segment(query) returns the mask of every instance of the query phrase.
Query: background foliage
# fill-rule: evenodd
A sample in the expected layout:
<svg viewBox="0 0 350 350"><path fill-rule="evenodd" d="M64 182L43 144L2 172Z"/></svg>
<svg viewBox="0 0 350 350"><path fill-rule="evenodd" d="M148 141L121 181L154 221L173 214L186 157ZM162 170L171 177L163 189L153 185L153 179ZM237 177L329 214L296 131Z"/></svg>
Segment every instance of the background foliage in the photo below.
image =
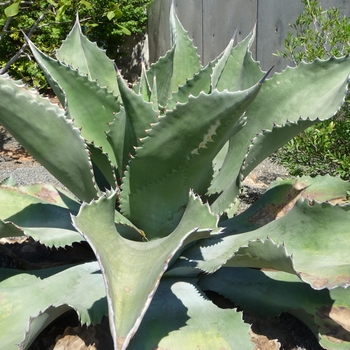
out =
<svg viewBox="0 0 350 350"><path fill-rule="evenodd" d="M345 179L350 179L350 107L349 98L345 104L334 119L322 122L308 129L296 137L274 155L274 159L285 166L292 175L307 175L328 174L337 175ZM323 9L317 0L301 0L305 7L303 12L291 27L293 31L289 32L284 42L284 50L278 51L277 55L286 59L297 65L303 60L309 62L318 58L325 59L335 56L342 56L350 52L350 18L341 16L340 9L334 7L327 9Z"/></svg>
<svg viewBox="0 0 350 350"><path fill-rule="evenodd" d="M112 60L124 55L120 48L128 35L140 33L146 29L147 14L146 7L152 1L148 0L54 0L22 1L14 0L0 3L0 68L0 73L8 72L13 78L21 79L43 91L47 88L47 84L39 68L32 58L30 51L26 50L24 37L22 31L35 42L39 49L52 56L61 43L66 37L76 18L77 12L84 33L88 36L91 41L96 41L99 47L106 49L108 55Z"/></svg>

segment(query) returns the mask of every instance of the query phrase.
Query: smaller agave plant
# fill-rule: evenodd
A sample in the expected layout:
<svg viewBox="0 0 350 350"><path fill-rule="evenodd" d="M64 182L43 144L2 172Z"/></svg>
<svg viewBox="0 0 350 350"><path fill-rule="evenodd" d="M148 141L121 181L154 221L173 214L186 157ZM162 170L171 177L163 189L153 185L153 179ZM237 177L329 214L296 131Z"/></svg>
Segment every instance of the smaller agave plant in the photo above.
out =
<svg viewBox="0 0 350 350"><path fill-rule="evenodd" d="M63 107L58 106L6 75L0 77L0 123L49 171L70 191L48 185L18 186L10 178L3 181L0 188L0 237L29 236L49 247L64 247L86 240L94 251L98 261L26 271L0 268L0 342L5 349L27 349L42 330L59 316L72 309L76 311L82 324L97 324L107 313L115 349L253 349L249 324L243 321L241 310L219 308L208 296L212 292L229 300L241 309L266 317L289 312L307 325L325 349L348 349L350 345L350 227L349 183L329 176L312 178L306 177L274 182L266 193L245 212L235 215L243 180L259 163L305 128L333 116L344 102L350 69L350 57L321 60L287 69L269 79L251 55L250 47L254 39L254 32L235 46L233 38L224 52L203 68L196 50L178 19L172 4L170 18L172 48L147 70L143 68L139 83L131 90L111 60L82 34L78 20L57 54L57 61L45 55L29 41L32 52Z"/></svg>

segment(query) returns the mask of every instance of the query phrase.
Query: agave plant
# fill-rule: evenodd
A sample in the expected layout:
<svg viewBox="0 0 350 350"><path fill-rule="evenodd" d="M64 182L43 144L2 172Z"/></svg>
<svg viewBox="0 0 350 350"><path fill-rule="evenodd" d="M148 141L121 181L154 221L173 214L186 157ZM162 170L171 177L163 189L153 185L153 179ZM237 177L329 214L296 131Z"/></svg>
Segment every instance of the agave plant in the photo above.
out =
<svg viewBox="0 0 350 350"><path fill-rule="evenodd" d="M60 101L63 109L4 74L0 79L0 123L44 166L70 191L66 191L50 185L18 186L10 179L3 181L0 191L0 237L29 236L47 246L64 247L86 239L98 259L94 262L30 271L0 269L0 342L7 349L27 349L43 328L67 310L74 309L83 324L98 323L107 313L115 349L252 349L250 325L242 321L242 312L234 308L222 310L208 298L209 291L231 300L238 308L267 317L288 311L307 325L323 347L330 349L348 349L350 345L350 274L349 183L329 176L276 181L256 203L243 213L235 216L243 180L255 166L305 128L333 116L343 103L346 94L350 64L348 57L305 63L268 78L249 52L255 31L235 46L233 38L222 54L202 68L196 49L178 19L172 5L170 20L172 48L147 70L143 68L139 83L131 90L115 66L99 48L82 34L78 20L54 59L42 53L29 41L31 50Z"/></svg>

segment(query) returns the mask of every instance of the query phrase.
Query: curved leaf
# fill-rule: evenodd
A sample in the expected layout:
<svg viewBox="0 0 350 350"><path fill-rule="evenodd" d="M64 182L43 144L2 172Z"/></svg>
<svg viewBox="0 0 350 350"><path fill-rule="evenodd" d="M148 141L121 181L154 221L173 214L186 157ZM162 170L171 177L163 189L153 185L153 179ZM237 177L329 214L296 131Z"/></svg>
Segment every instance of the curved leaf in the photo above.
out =
<svg viewBox="0 0 350 350"><path fill-rule="evenodd" d="M64 100L59 100L67 109L67 113L76 127L81 128L81 134L88 142L93 143L97 147L102 147L103 151L107 153L112 163L116 166L116 162L113 151L104 134L108 131L108 123L112 122L115 114L121 109L116 97L105 88L101 88L95 81L90 80L87 75L83 75L78 71L50 58L37 49L30 41L29 45L36 60L43 71L50 84L53 88L57 84L64 94Z"/></svg>
<svg viewBox="0 0 350 350"><path fill-rule="evenodd" d="M211 275L203 276L198 283L202 289L214 291L227 298L246 311L261 315L265 317L276 316L283 312L289 312L306 324L313 332L316 338L320 338L320 344L326 348L344 350L349 348L350 342L350 312L349 289L338 288L330 291L325 289L315 291L308 285L301 282L297 276L291 274L272 271L265 271L243 268L224 268Z"/></svg>
<svg viewBox="0 0 350 350"><path fill-rule="evenodd" d="M202 69L197 73L196 73L192 79L187 79L185 85L179 86L178 91L173 94L172 95L167 102L166 108L169 110L174 109L178 103L184 103L188 102L190 96L196 97L202 92L209 94L211 86L210 81L213 69L213 63L209 63L206 67Z"/></svg>
<svg viewBox="0 0 350 350"><path fill-rule="evenodd" d="M212 86L220 91L227 89L229 91L236 91L248 89L258 81L263 78L264 74L260 67L259 63L252 58L252 53L249 51L255 39L255 27L250 34L241 42L232 48L233 38L213 69Z"/></svg>
<svg viewBox="0 0 350 350"><path fill-rule="evenodd" d="M79 242L84 239L72 226L70 217L71 213L77 213L80 206L78 202L74 200L62 190L56 188L50 185L35 185L26 187L22 186L12 187L0 186L0 218L1 222L0 231L0 237L7 237L24 235L29 236L47 246L56 246L57 247L70 245L74 242Z"/></svg>
<svg viewBox="0 0 350 350"><path fill-rule="evenodd" d="M71 121L65 118L64 111L56 105L51 104L49 100L41 97L36 92L26 89L23 85L19 85L14 82L6 75L0 77L0 86L1 100L4 101L0 110L0 122L23 147L49 171L54 176L75 195L80 199L85 200L90 200L96 196L97 192L92 179L91 165L88 153L83 139L80 134L79 130L73 126Z"/></svg>
<svg viewBox="0 0 350 350"><path fill-rule="evenodd" d="M248 153L244 160L241 170L244 176L248 175L253 169L265 159L272 154L278 149L283 146L294 137L309 127L319 122L319 120L300 119L295 122L291 122L287 121L285 125L275 125L269 130L264 130L251 140L251 145L249 146Z"/></svg>
<svg viewBox="0 0 350 350"><path fill-rule="evenodd" d="M241 168L252 139L265 129L271 130L274 124L284 125L288 122L295 122L301 119L310 119L311 121L328 119L334 115L343 103L350 69L350 57L342 58L333 58L327 61L317 60L311 64L303 63L295 68L288 68L281 73L275 74L273 78L266 80L258 96L247 110L247 125L241 132L231 139L227 156L219 174L215 178L209 190L210 194L221 193L212 206L213 212L222 213L234 202L237 197L243 175ZM306 123L305 127L310 126ZM273 138L270 142L274 142Z"/></svg>
<svg viewBox="0 0 350 350"><path fill-rule="evenodd" d="M117 163L121 173L124 171L131 155L135 154L134 147L140 146L141 142L140 139L147 135L146 131L149 129L152 124L158 122L158 113L153 109L153 105L143 100L142 95L138 95L129 88L118 72L118 82L123 104L123 106L120 111L115 117L113 123L109 124L110 130L107 134L108 140L113 148Z"/></svg>
<svg viewBox="0 0 350 350"><path fill-rule="evenodd" d="M106 195L89 204L83 204L79 213L73 220L75 226L88 241L95 253L102 269L107 289L111 329L116 349L126 349L131 339L137 330L152 299L157 288L161 277L168 266L170 261L184 245L196 239L209 236L212 231L216 230L217 218L209 213L208 207L202 204L200 200L191 195L187 209L176 229L168 237L148 242L137 242L125 239L119 232L122 227L114 222L116 194L109 191Z"/></svg>
<svg viewBox="0 0 350 350"><path fill-rule="evenodd" d="M173 71L173 63L175 47L172 47L172 49L166 52L164 56L159 58L159 59L156 63L152 64L150 68L147 72L147 77L148 81L155 81L157 85L151 88L153 89L156 87L158 99L158 104L157 108L164 108L167 102L167 99L171 96L172 92L170 88Z"/></svg>
<svg viewBox="0 0 350 350"><path fill-rule="evenodd" d="M200 58L195 47L194 47L193 42L189 37L187 32L182 25L177 16L174 3L172 3L170 10L170 28L171 46L175 47L173 63L173 72L170 87L170 91L176 91L179 85L183 85L188 78L192 78L201 68Z"/></svg>
<svg viewBox="0 0 350 350"><path fill-rule="evenodd" d="M83 324L99 323L107 311L107 306L103 281L97 262L71 267L64 266L55 268L24 272L17 270L0 269L0 328L7 331L0 332L0 341L4 349L18 349L18 343L22 349L27 349L36 336L46 327L48 321L59 316L68 310L73 308L77 312L80 319ZM32 298L40 291L40 298Z"/></svg>
<svg viewBox="0 0 350 350"><path fill-rule="evenodd" d="M56 52L57 59L79 70L80 74L87 74L90 80L96 80L99 85L105 87L116 96L119 96L119 91L114 68L114 62L107 57L105 51L97 47L97 44L90 41L82 33L78 17L71 31L60 47Z"/></svg>
<svg viewBox="0 0 350 350"><path fill-rule="evenodd" d="M242 314L233 309L220 309L209 300L206 297L199 289L194 280L189 280L163 279L147 312L138 332L133 340L132 340L128 349L164 349L181 350L185 348L189 350L206 349L204 350L219 349L250 349L253 345L249 336L250 326L242 321Z"/></svg>
<svg viewBox="0 0 350 350"><path fill-rule="evenodd" d="M267 268L295 273L315 289L345 287L350 284L350 258L348 253L350 233L348 222L350 217L350 205L346 200L346 191L350 185L342 180L325 177L322 184L324 189L322 193L322 187L317 185L319 179L302 178L304 182L295 187L288 181L279 183L269 191L251 208L241 216L220 223L224 230L225 234L219 237L202 240L195 246L187 250L184 255L191 263L187 265L198 267L207 272L216 271L221 265ZM336 199L336 203L345 203L342 205L334 205L330 203L321 203L314 201L312 198ZM268 237L273 241L268 244L256 239L264 240ZM291 268L290 259L294 262ZM338 189L339 181L342 185ZM282 265L280 259L285 260Z"/></svg>
<svg viewBox="0 0 350 350"><path fill-rule="evenodd" d="M94 179L100 190L104 191L106 189L116 188L117 184L116 174L118 174L118 169L115 169L108 156L108 154L104 153L100 147L95 147L94 144L87 144L91 157L93 161L93 167Z"/></svg>
<svg viewBox="0 0 350 350"><path fill-rule="evenodd" d="M135 158L131 159L123 180L121 199L121 209L124 215L149 236L162 237L172 231L172 226L164 228L164 224L169 221L186 206L189 190L193 189L196 193L205 194L212 176L212 162L216 155L231 136L242 128L242 115L249 104L254 100L260 89L259 83L249 89L241 92L215 91L208 95L202 93L197 97L190 97L186 104L178 104L176 109L167 112L166 116L161 118L148 132L148 136L142 140L142 147L137 148ZM152 202L145 206L143 198L152 198Z"/></svg>
<svg viewBox="0 0 350 350"><path fill-rule="evenodd" d="M191 79L201 68L200 58L199 57L191 39L189 38L188 33L183 27L176 14L174 5L172 3L170 13L170 24L171 44L172 48L167 52L165 56L160 58L154 65L153 63L147 73L148 81L153 81L156 75L158 102L161 108L167 105L167 99L171 97L172 93L178 90L178 86L184 85L186 83L186 79Z"/></svg>

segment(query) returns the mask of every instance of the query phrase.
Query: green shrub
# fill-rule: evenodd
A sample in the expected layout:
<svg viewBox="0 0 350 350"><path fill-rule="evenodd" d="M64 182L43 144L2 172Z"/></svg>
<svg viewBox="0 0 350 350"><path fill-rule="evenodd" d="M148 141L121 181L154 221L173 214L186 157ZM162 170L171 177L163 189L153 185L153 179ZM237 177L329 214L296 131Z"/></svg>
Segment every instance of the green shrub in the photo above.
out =
<svg viewBox="0 0 350 350"><path fill-rule="evenodd" d="M12 76L38 88L43 91L48 87L47 82L32 56L30 50L24 51L10 67L5 66L21 48L25 42L21 30L28 35L34 25L35 29L31 37L42 51L49 55L53 55L67 35L75 21L76 13L79 13L80 21L84 33L93 41L105 49L108 56L112 59L117 59L125 54L120 48L128 35L145 32L147 19L146 6L152 1L148 0L120 0L111 2L107 0L72 1L68 0L50 1L41 0L30 3L25 2L14 8L18 1L12 1L11 6L6 3L0 5L0 26L2 33L0 37L0 68L0 73L8 72ZM36 22L41 15L41 20L36 27Z"/></svg>
<svg viewBox="0 0 350 350"><path fill-rule="evenodd" d="M333 121L325 121L311 127L293 139L276 153L274 154L273 159L282 164L290 171L291 175L309 175L313 176L329 173L345 179L350 179L350 118L349 101L346 102ZM294 31L289 33L284 42L284 50L276 52L278 56L285 58L297 65L302 61L310 62L318 58L327 59L333 56L340 56L350 53L350 17L341 18L340 9L334 7L324 10L317 1L302 0L305 10L291 27Z"/></svg>

